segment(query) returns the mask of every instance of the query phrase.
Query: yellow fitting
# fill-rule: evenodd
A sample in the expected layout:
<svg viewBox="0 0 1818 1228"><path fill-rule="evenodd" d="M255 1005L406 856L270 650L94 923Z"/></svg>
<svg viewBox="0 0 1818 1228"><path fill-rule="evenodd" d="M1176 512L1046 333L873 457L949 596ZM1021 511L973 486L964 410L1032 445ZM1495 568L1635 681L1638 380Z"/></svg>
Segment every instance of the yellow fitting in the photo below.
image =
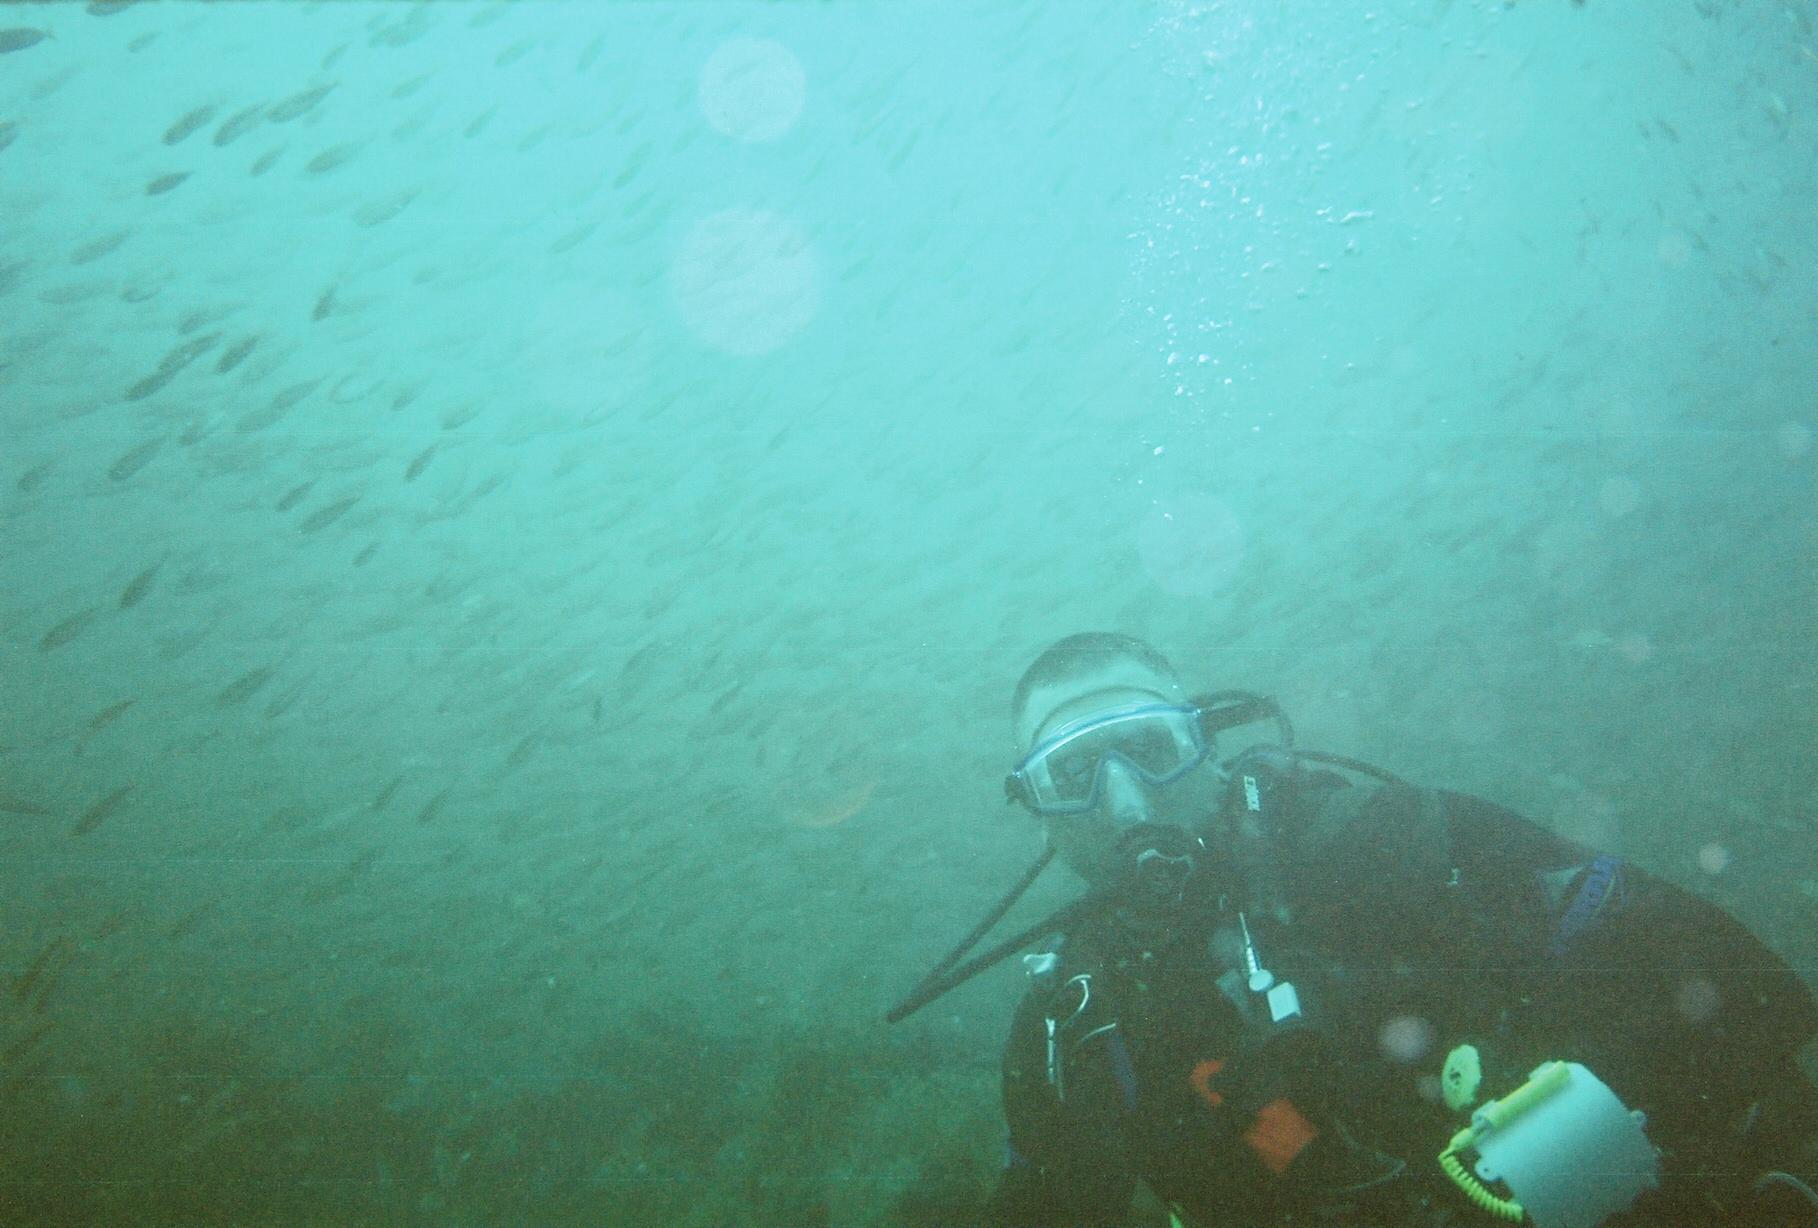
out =
<svg viewBox="0 0 1818 1228"><path fill-rule="evenodd" d="M1525 1111L1538 1101L1552 1094L1568 1081L1571 1069L1563 1061L1549 1061L1536 1068L1522 1086L1501 1099L1487 1104L1477 1111L1477 1116L1490 1127L1500 1127Z"/></svg>

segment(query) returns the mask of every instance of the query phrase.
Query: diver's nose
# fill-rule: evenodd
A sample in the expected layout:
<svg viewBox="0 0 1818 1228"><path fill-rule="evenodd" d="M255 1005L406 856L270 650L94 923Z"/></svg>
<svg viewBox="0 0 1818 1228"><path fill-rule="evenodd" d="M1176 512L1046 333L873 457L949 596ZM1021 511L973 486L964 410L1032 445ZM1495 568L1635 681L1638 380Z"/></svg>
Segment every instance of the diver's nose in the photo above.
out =
<svg viewBox="0 0 1818 1228"><path fill-rule="evenodd" d="M1115 757L1104 763L1103 802L1104 810L1117 826L1126 827L1151 821L1154 808L1146 783L1126 764Z"/></svg>

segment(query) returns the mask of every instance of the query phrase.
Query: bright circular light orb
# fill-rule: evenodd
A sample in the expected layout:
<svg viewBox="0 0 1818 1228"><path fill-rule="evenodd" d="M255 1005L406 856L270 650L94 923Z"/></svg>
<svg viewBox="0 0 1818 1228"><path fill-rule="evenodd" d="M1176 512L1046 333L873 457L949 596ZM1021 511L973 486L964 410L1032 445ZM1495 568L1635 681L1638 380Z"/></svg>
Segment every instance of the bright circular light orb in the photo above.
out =
<svg viewBox="0 0 1818 1228"><path fill-rule="evenodd" d="M1813 431L1803 423L1793 422L1782 426L1776 433L1776 441L1782 456L1788 460L1804 457L1812 447Z"/></svg>
<svg viewBox="0 0 1818 1228"><path fill-rule="evenodd" d="M1379 1031L1378 1041L1382 1052L1392 1060L1406 1064L1416 1062L1426 1055L1432 1047L1436 1038L1436 1029L1429 1020L1417 1016L1403 1015L1388 1019Z"/></svg>
<svg viewBox="0 0 1818 1228"><path fill-rule="evenodd" d="M1624 476L1609 478L1604 484L1600 492L1599 501L1604 511L1615 518L1625 516L1638 508L1642 500L1641 486L1634 480Z"/></svg>
<svg viewBox="0 0 1818 1228"><path fill-rule="evenodd" d="M1722 996L1714 982L1703 976L1695 976L1682 984L1676 996L1676 1006L1685 1017L1695 1023L1703 1023L1709 1021L1722 1005Z"/></svg>
<svg viewBox="0 0 1818 1228"><path fill-rule="evenodd" d="M748 144L774 140L789 131L800 117L805 101L805 76L800 63L787 47L771 39L735 38L721 44L709 57L701 72L698 93L700 106L709 123L721 133Z"/></svg>
<svg viewBox="0 0 1818 1228"><path fill-rule="evenodd" d="M1648 636L1639 632L1632 632L1619 636L1615 641L1615 647L1618 653L1631 663L1638 664L1645 662L1651 658L1654 652L1653 644Z"/></svg>
<svg viewBox="0 0 1818 1228"><path fill-rule="evenodd" d="M1230 585L1246 553L1245 535L1237 516L1221 500L1206 494L1188 494L1161 501L1148 512L1138 529L1138 547L1146 573L1164 591L1175 596L1198 597L1214 595Z"/></svg>

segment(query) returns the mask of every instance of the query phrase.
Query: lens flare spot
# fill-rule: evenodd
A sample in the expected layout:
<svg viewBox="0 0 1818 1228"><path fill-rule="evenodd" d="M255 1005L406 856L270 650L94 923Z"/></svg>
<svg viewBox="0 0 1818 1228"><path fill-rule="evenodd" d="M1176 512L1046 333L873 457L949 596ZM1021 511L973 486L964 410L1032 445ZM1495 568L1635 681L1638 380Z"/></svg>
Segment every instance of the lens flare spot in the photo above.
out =
<svg viewBox="0 0 1818 1228"><path fill-rule="evenodd" d="M1633 664L1640 664L1650 659L1655 651L1648 636L1637 631L1619 636L1615 642L1615 649L1624 659Z"/></svg>
<svg viewBox="0 0 1818 1228"><path fill-rule="evenodd" d="M1700 1024L1707 1022L1715 1016L1722 1003L1721 995L1717 986L1707 977L1695 976L1682 983L1676 995L1676 1007L1688 1020Z"/></svg>
<svg viewBox="0 0 1818 1228"><path fill-rule="evenodd" d="M701 73L698 92L699 106L710 124L720 132L742 142L757 143L773 140L789 132L801 115L805 99L805 75L799 60L782 44L770 39L736 38L721 44L707 59Z"/></svg>
<svg viewBox="0 0 1818 1228"><path fill-rule="evenodd" d="M1603 485L1599 497L1600 505L1607 515L1618 518L1626 516L1633 512L1640 506L1642 499L1641 487L1635 480L1622 476L1609 478Z"/></svg>
<svg viewBox="0 0 1818 1228"><path fill-rule="evenodd" d="M1783 425L1776 433L1776 442L1782 456L1789 460L1802 458L1811 451L1813 432L1805 423L1794 422Z"/></svg>
<svg viewBox="0 0 1818 1228"><path fill-rule="evenodd" d="M1384 1055L1397 1062L1411 1064L1420 1060L1431 1050L1436 1038L1436 1029L1430 1021L1419 1016L1403 1015L1393 1017L1384 1023L1379 1032L1379 1045Z"/></svg>
<svg viewBox="0 0 1818 1228"><path fill-rule="evenodd" d="M1174 596L1199 597L1214 595L1229 586L1244 559L1247 550L1242 525L1230 508L1216 497L1203 494L1187 494L1156 503L1138 528L1138 548L1147 574L1164 591Z"/></svg>
<svg viewBox="0 0 1818 1228"><path fill-rule="evenodd" d="M837 826L861 812L869 801L876 787L876 781L867 781L844 790L828 798L812 801L808 807L797 812L794 821L797 826L813 829L824 829Z"/></svg>

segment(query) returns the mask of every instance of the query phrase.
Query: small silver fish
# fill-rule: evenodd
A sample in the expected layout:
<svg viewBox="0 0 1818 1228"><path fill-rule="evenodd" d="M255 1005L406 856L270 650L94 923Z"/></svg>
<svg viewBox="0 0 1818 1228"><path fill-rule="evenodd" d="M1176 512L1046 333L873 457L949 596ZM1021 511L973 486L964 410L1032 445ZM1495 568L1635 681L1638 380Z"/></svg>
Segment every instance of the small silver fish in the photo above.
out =
<svg viewBox="0 0 1818 1228"><path fill-rule="evenodd" d="M217 704L224 707L235 706L243 703L259 691L273 677L274 671L271 667L259 667L247 672L223 689L216 697Z"/></svg>
<svg viewBox="0 0 1818 1228"><path fill-rule="evenodd" d="M141 602L148 593L163 564L162 559L144 569L131 579L121 592L118 601L118 608L123 610L132 608Z"/></svg>
<svg viewBox="0 0 1818 1228"><path fill-rule="evenodd" d="M306 173L314 175L324 174L334 171L352 160L357 151L355 145L341 144L323 151L309 161L305 167Z"/></svg>
<svg viewBox="0 0 1818 1228"><path fill-rule="evenodd" d="M432 443L415 457L409 464L405 470L404 479L406 483L414 481L427 468L439 445Z"/></svg>
<svg viewBox="0 0 1818 1228"><path fill-rule="evenodd" d="M96 608L89 608L66 617L47 631L40 641L40 650L46 652L53 651L75 639L82 632L97 613Z"/></svg>
<svg viewBox="0 0 1818 1228"><path fill-rule="evenodd" d="M46 31L34 28L15 27L0 30L0 54L18 51L33 46L50 36Z"/></svg>
<svg viewBox="0 0 1818 1228"><path fill-rule="evenodd" d="M355 495L342 498L315 510L299 524L299 532L304 535L313 534L329 526L346 514L360 501L360 496Z"/></svg>
<svg viewBox="0 0 1818 1228"><path fill-rule="evenodd" d="M264 107L262 103L243 108L228 118L216 131L212 139L214 145L218 147L225 146L251 130L263 117Z"/></svg>
<svg viewBox="0 0 1818 1228"><path fill-rule="evenodd" d="M215 368L218 373L228 373L236 367L249 355L260 339L256 334L247 337L236 343L223 353Z"/></svg>
<svg viewBox="0 0 1818 1228"><path fill-rule="evenodd" d="M336 87L336 83L329 83L293 95L273 105L267 113L267 119L274 123L285 123L300 117L313 109Z"/></svg>
<svg viewBox="0 0 1818 1228"><path fill-rule="evenodd" d="M159 436L138 445L118 458L108 470L108 476L115 481L124 481L144 469L155 457L165 442L165 437Z"/></svg>
<svg viewBox="0 0 1818 1228"><path fill-rule="evenodd" d="M99 237L75 249L69 258L72 264L80 265L92 262L114 251L133 233L129 227Z"/></svg>
<svg viewBox="0 0 1818 1228"><path fill-rule="evenodd" d="M85 811L72 830L72 835L81 836L88 835L117 810L133 788L130 783L117 789L98 800Z"/></svg>
<svg viewBox="0 0 1818 1228"><path fill-rule="evenodd" d="M162 140L167 145L174 145L180 142L208 123L214 116L216 109L213 104L206 104L193 109L171 124L164 134Z"/></svg>
<svg viewBox="0 0 1818 1228"><path fill-rule="evenodd" d="M85 737L91 737L112 723L137 703L136 698L127 698L108 706L97 713L88 723Z"/></svg>
<svg viewBox="0 0 1818 1228"><path fill-rule="evenodd" d="M293 488L280 498L274 509L280 513L289 511L305 499L317 481L313 478Z"/></svg>

